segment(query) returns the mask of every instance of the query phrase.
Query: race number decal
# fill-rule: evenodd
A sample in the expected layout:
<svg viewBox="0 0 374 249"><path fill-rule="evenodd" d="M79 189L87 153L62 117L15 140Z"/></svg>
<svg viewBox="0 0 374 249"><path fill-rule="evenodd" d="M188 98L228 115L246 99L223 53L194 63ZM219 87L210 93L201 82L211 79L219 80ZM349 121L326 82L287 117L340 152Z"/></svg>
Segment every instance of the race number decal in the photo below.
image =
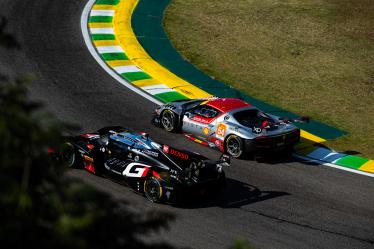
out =
<svg viewBox="0 0 374 249"><path fill-rule="evenodd" d="M144 164L136 163L130 163L123 172L122 174L125 176L130 177L144 177L146 176L150 166Z"/></svg>
<svg viewBox="0 0 374 249"><path fill-rule="evenodd" d="M224 138L226 131L227 127L226 125L221 123L221 124L218 125L216 132L216 137L222 139Z"/></svg>

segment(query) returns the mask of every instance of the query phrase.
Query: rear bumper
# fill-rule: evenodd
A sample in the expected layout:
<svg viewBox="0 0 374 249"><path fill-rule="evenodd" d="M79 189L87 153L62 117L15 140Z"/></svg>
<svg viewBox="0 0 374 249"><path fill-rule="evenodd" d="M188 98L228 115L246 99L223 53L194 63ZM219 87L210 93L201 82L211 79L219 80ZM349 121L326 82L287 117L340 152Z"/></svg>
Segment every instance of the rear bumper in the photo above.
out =
<svg viewBox="0 0 374 249"><path fill-rule="evenodd" d="M300 141L300 129L287 133L275 136L267 137L261 137L254 139L249 140L245 140L245 151L248 153L254 153L259 154L263 153L276 152L291 149Z"/></svg>

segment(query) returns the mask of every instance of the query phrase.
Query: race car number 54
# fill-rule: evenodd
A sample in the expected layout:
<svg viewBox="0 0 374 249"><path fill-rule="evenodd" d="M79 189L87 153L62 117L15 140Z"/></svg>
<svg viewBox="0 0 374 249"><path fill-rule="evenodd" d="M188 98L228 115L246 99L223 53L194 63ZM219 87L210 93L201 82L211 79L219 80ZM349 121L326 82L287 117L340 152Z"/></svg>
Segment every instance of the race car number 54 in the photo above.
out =
<svg viewBox="0 0 374 249"><path fill-rule="evenodd" d="M216 133L217 137L221 138L223 139L226 132L226 127L227 129L226 125L222 124L219 124L217 128Z"/></svg>

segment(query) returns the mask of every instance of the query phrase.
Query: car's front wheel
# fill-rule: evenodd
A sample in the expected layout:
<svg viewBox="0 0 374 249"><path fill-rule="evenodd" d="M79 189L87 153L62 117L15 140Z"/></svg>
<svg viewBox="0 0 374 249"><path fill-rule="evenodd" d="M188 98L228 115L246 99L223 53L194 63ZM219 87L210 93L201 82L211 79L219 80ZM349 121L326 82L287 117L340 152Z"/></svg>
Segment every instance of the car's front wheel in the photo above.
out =
<svg viewBox="0 0 374 249"><path fill-rule="evenodd" d="M161 184L158 179L152 176L149 177L148 176L144 182L144 194L146 198L152 202L160 202L162 197L162 188Z"/></svg>
<svg viewBox="0 0 374 249"><path fill-rule="evenodd" d="M243 140L239 136L233 135L229 135L226 140L225 143L225 151L230 155L235 158L240 158L243 154L243 148L244 148L243 144Z"/></svg>
<svg viewBox="0 0 374 249"><path fill-rule="evenodd" d="M177 116L173 111L169 110L166 110L162 112L161 117L161 123L163 127L166 131L171 132L175 131L177 127Z"/></svg>

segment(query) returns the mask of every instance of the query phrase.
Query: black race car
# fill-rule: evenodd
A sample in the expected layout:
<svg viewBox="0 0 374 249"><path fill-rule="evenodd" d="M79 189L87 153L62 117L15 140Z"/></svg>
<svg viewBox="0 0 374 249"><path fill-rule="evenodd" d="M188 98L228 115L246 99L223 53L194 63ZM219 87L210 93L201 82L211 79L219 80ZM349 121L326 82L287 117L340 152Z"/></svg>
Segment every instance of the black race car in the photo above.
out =
<svg viewBox="0 0 374 249"><path fill-rule="evenodd" d="M70 167L82 168L94 174L111 177L130 186L138 192L144 194L149 201L156 202L177 203L186 191L217 189L225 183L225 174L222 168L229 165L230 158L223 153L219 161L212 161L199 154L174 148L168 145L157 143L151 140L146 133L136 133L122 127L115 127L106 127L95 132L83 134L78 136L68 138L67 141L58 152L58 158L64 162Z"/></svg>

